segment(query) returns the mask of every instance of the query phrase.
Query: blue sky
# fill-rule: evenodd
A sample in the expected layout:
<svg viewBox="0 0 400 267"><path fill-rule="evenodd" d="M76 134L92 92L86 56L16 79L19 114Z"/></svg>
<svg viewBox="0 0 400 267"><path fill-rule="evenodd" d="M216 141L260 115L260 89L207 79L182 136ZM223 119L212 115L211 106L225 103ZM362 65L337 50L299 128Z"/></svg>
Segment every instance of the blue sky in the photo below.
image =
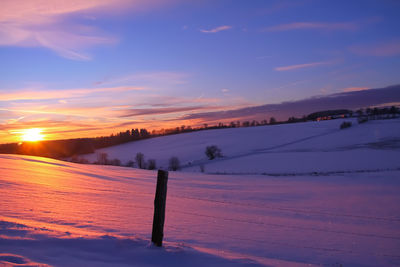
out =
<svg viewBox="0 0 400 267"><path fill-rule="evenodd" d="M216 112L252 106L300 100L316 96L383 87L399 83L400 57L400 2L387 0L377 1L320 1L314 0L284 1L230 0L206 1L153 0L149 1L109 0L75 1L18 1L4 0L0 14L0 143L16 139L22 130L33 127L43 128L50 138L104 135L131 127L161 128L184 124L201 125L205 120L182 120L195 113Z"/></svg>

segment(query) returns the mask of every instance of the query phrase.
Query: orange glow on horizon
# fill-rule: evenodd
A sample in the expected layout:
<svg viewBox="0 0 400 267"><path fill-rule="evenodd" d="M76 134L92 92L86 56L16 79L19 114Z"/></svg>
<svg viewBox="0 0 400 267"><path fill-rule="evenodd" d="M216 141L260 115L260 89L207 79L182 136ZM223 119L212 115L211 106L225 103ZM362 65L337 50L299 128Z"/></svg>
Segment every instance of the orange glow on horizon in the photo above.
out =
<svg viewBox="0 0 400 267"><path fill-rule="evenodd" d="M22 132L22 136L21 137L22 141L28 141L33 142L40 141L44 139L44 135L42 133L43 130L39 128L34 128L30 129L27 129Z"/></svg>
<svg viewBox="0 0 400 267"><path fill-rule="evenodd" d="M183 125L194 128L203 127L206 123L209 127L217 125L221 122L228 125L231 121L238 121L244 119L239 117L227 119L215 120L192 119L186 120L185 119L173 121L153 121L133 122L130 124L119 125L119 123L88 123L82 124L71 121L54 122L50 121L42 121L33 125L25 125L22 123L17 124L14 129L8 129L8 135L0 135L0 144L12 143L35 142L44 140L48 141L53 140L61 140L81 138L93 138L103 136L108 136L136 128L140 129L145 128L151 133L154 129L156 133L161 133L165 130L170 129L175 129ZM33 128L28 128L30 126Z"/></svg>

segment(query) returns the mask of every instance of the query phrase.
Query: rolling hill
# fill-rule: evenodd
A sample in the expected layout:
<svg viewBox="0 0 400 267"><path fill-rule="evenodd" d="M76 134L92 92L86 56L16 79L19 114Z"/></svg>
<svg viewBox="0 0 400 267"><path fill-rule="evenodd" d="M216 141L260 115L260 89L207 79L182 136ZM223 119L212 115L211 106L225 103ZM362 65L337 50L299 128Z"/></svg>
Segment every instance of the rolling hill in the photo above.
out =
<svg viewBox="0 0 400 267"><path fill-rule="evenodd" d="M98 150L94 153L82 156L92 162L96 162L98 153L107 153L109 159L117 158L124 164L133 159L138 151L144 154L146 159L155 159L158 167L167 169L170 157L175 156L179 158L183 171L199 172L203 164L206 173L267 174L280 175L293 174L330 173L393 169L399 168L400 149L400 119L382 120L375 120L360 124L353 120L353 126L344 130L339 129L343 119L335 120L243 128L218 129L160 137L133 142ZM217 145L222 151L224 157L213 160L208 160L205 154L205 148L210 145Z"/></svg>
<svg viewBox="0 0 400 267"><path fill-rule="evenodd" d="M14 155L0 155L0 266L197 266L398 266L400 262L400 207L400 171L386 171L314 176L292 176L280 177L261 175L214 175L185 172L171 172L169 177L165 229L165 246L161 249L150 246L150 240L156 179L156 172L123 167L78 164L37 157Z"/></svg>

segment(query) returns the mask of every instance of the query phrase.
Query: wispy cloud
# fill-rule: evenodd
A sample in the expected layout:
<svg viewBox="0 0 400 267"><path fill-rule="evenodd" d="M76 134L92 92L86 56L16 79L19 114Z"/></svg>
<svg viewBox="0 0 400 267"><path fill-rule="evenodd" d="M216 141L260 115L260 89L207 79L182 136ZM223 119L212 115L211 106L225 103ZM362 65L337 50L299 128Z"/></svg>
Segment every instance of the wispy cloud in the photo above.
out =
<svg viewBox="0 0 400 267"><path fill-rule="evenodd" d="M341 91L346 92L351 92L360 91L367 90L370 88L366 87L347 87L349 88L345 88Z"/></svg>
<svg viewBox="0 0 400 267"><path fill-rule="evenodd" d="M367 18L354 21L340 22L332 22L310 21L300 21L290 23L282 24L266 27L261 31L274 32L288 31L299 30L316 30L328 32L331 31L347 31L351 32L356 31L363 27L367 27L368 25L375 24L382 21L384 18L377 16Z"/></svg>
<svg viewBox="0 0 400 267"><path fill-rule="evenodd" d="M139 84L144 85L153 84L176 85L183 84L187 83L187 78L191 75L183 72L165 71L156 71L152 72L146 72L136 73L114 77L106 78L102 80L95 82L94 85L108 85L129 84Z"/></svg>
<svg viewBox="0 0 400 267"><path fill-rule="evenodd" d="M359 27L358 23L352 22L331 23L321 22L292 22L294 23L282 24L268 27L264 29L264 31L275 32L283 31L300 30L322 30L333 31L337 30L352 31L358 30L360 26Z"/></svg>
<svg viewBox="0 0 400 267"><path fill-rule="evenodd" d="M365 56L379 56L377 57L393 56L400 55L400 40L390 40L392 41L383 42L372 44L365 44L352 46L348 49L355 54Z"/></svg>
<svg viewBox="0 0 400 267"><path fill-rule="evenodd" d="M373 106L386 106L400 102L400 85L396 85L383 88L343 92L334 94L308 98L302 100L285 102L274 104L269 104L215 112L196 113L185 116L186 120L197 120L200 122L229 122L233 120L251 120L256 119L261 120L272 116L280 120L285 120L291 116L303 116L317 111L333 109L355 109Z"/></svg>
<svg viewBox="0 0 400 267"><path fill-rule="evenodd" d="M49 49L66 58L76 60L90 60L91 56L86 50L90 47L97 45L107 45L116 43L118 38L102 32L95 27L78 24L74 22L73 16L80 15L81 19L87 18L89 15L106 14L111 14L118 10L133 9L139 9L145 6L151 6L157 4L154 2L165 2L156 0L146 1L109 0L72 1L56 0L37 0L33 1L29 0L1 0L0 23L1 23L0 34L0 45L28 47L44 47Z"/></svg>
<svg viewBox="0 0 400 267"><path fill-rule="evenodd" d="M17 132L30 127L43 128L49 139L69 138L84 137L107 135L111 133L125 130L132 127L154 129L176 127L176 125L200 125L204 123L212 123L251 120L255 119L260 120L273 116L279 119L286 119L290 116L299 116L320 110L341 108L356 109L361 107L381 105L400 101L400 85L385 88L362 90L350 89L346 92L330 95L308 98L303 100L258 106L240 105L222 102L211 104L207 102L201 103L197 98L189 99L176 97L172 99L165 98L169 106L149 106L140 108L136 105L111 106L107 105L90 107L84 106L72 108L59 105L70 105L70 103L61 104L57 101L46 107L36 107L36 110L31 110L31 106L26 106L24 111L18 104L19 109L10 108L0 109L0 136L3 136L1 142L10 142L18 140ZM5 116L2 118L3 112Z"/></svg>
<svg viewBox="0 0 400 267"><path fill-rule="evenodd" d="M148 95L138 103L134 103L137 107L141 106L160 107L175 107L180 105L183 103L186 105L191 105L196 106L200 104L202 105L209 104L216 105L220 103L222 99L216 98L212 98L206 97L208 98L200 97L194 98L190 97L178 96L171 96L159 95L156 94L152 95Z"/></svg>
<svg viewBox="0 0 400 267"><path fill-rule="evenodd" d="M142 116L144 115L158 115L175 113L179 113L183 112L210 109L213 107L207 106L186 106L184 107L177 107L157 108L153 108L155 107L144 109L135 109L123 110L121 115L119 116L122 117Z"/></svg>
<svg viewBox="0 0 400 267"><path fill-rule="evenodd" d="M207 33L216 33L221 31L225 31L231 29L232 27L233 26L225 25L223 26L221 26L207 30L204 29L200 29L200 32Z"/></svg>
<svg viewBox="0 0 400 267"><path fill-rule="evenodd" d="M48 139L72 138L105 135L125 130L129 127L155 129L174 127L178 124L194 125L194 122L180 119L190 114L207 111L217 111L241 107L240 102L232 96L221 98L174 96L159 93L151 89L142 91L141 87L121 87L89 88L62 90L50 90L46 89L36 90L31 89L9 92L0 96L0 142L14 142L18 140L16 131L32 127L44 129Z"/></svg>
<svg viewBox="0 0 400 267"><path fill-rule="evenodd" d="M328 65L333 64L336 62L334 61L322 61L320 62L316 62L301 64L293 65L278 67L275 68L276 71L287 71L299 69L314 67L324 65Z"/></svg>
<svg viewBox="0 0 400 267"><path fill-rule="evenodd" d="M140 91L145 89L141 87L120 86L120 87L94 88L71 89L61 90L34 90L30 89L26 90L17 90L13 92L3 93L0 96L0 101L6 101L29 100L38 100L61 99L61 103L65 104L66 102L65 98L69 98L82 97L90 94L99 93L114 93L128 91Z"/></svg>

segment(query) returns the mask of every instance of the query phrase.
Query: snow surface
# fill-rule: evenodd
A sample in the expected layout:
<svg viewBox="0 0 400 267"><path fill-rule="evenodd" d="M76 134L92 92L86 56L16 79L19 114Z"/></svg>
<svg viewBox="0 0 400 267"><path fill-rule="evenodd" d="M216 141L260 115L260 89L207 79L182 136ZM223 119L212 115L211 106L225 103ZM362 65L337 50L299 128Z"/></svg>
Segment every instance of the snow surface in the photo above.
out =
<svg viewBox="0 0 400 267"><path fill-rule="evenodd" d="M94 154L83 155L91 162L97 161L97 153L107 153L110 159L118 158L124 164L133 159L138 151L144 154L146 159L155 159L159 167L167 169L169 157L176 156L180 159L184 171L199 172L202 164L206 173L269 174L282 175L300 173L306 174L315 173L351 172L363 170L392 170L400 167L399 161L400 155L400 119L381 120L369 121L363 124L358 124L355 119L335 120L243 128L220 129L203 131L167 136L138 141L98 150ZM210 161L205 156L205 148L210 145L218 145L225 157ZM354 126L340 131L339 126L344 121L352 121Z"/></svg>
<svg viewBox="0 0 400 267"><path fill-rule="evenodd" d="M165 233L165 247L160 249L149 245L153 211L152 207L156 181L156 172L123 167L88 165L83 165L43 158L13 155L0 155L0 265L11 266L53 265L58 266L284 266L322 265L333 266L400 266L400 171L349 172L327 175L307 175L279 176L257 175L214 175L184 172L170 172L168 187ZM304 132L314 135L316 130L306 123ZM332 132L330 124L322 124L321 132ZM291 142L290 136L282 134L280 143ZM364 171L370 167L367 163L363 167ZM265 131L278 129L265 127Z"/></svg>

